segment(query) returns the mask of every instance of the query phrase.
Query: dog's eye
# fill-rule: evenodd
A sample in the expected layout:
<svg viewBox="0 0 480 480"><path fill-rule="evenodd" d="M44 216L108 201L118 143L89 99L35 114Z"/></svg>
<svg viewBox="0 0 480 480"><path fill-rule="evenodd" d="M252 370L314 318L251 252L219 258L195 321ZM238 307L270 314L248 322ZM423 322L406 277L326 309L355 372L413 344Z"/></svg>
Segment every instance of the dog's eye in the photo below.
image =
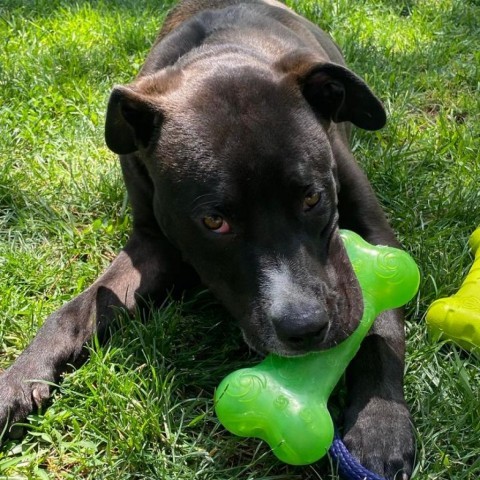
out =
<svg viewBox="0 0 480 480"><path fill-rule="evenodd" d="M306 211L311 209L316 205L319 203L321 195L320 192L314 192L312 193L307 195L304 199L304 210Z"/></svg>
<svg viewBox="0 0 480 480"><path fill-rule="evenodd" d="M220 233L222 234L230 232L230 226L221 216L217 215L210 215L203 218L202 221L205 227L212 231L216 233Z"/></svg>

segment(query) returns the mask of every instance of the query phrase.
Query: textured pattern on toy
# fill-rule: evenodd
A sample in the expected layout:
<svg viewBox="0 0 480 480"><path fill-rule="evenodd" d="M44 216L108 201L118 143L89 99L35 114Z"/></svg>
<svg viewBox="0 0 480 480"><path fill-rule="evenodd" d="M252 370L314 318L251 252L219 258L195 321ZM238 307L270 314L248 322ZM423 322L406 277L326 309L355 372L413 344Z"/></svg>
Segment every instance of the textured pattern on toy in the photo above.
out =
<svg viewBox="0 0 480 480"><path fill-rule="evenodd" d="M222 381L215 394L215 409L220 422L231 432L241 436L256 437L266 441L280 460L293 465L303 465L313 463L325 455L333 441L334 430L332 420L327 409L327 400L348 364L355 354L377 315L384 310L401 306L411 299L418 289L419 275L417 265L407 253L390 247L370 245L355 233L342 230L341 234L349 257L361 287L364 301L364 311L359 326L352 335L340 344L328 350L300 357L283 358L272 354L257 366L233 372Z"/></svg>
<svg viewBox="0 0 480 480"><path fill-rule="evenodd" d="M444 338L450 339L466 349L480 352L480 227L473 232L468 242L475 256L473 264L458 292L449 297L436 300L432 303L427 312L426 319L430 330L435 339Z"/></svg>

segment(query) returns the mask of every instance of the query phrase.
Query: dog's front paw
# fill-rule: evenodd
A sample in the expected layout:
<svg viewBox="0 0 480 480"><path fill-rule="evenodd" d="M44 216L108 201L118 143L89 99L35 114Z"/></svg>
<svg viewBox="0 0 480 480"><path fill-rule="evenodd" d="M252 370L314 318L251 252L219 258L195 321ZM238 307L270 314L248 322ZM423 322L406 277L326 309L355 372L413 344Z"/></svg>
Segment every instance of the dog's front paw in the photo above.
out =
<svg viewBox="0 0 480 480"><path fill-rule="evenodd" d="M48 384L40 382L38 378L28 375L13 366L9 369L0 375L0 443L2 435L8 432L8 427L14 423L24 419L35 409L40 407L50 396L50 389Z"/></svg>
<svg viewBox="0 0 480 480"><path fill-rule="evenodd" d="M367 469L389 480L408 480L412 472L414 457L414 439L411 419L407 406L403 403L376 398L371 398L368 403L360 408L353 406L346 412L345 423L344 443L352 454Z"/></svg>

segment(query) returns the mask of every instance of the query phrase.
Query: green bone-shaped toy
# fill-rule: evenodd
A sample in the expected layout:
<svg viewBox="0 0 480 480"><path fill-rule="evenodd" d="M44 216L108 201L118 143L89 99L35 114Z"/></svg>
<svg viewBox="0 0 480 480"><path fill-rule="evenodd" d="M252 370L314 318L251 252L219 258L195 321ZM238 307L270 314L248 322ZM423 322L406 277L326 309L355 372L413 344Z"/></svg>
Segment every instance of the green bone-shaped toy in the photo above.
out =
<svg viewBox="0 0 480 480"><path fill-rule="evenodd" d="M364 311L360 324L350 337L331 349L298 357L281 357L271 354L255 367L238 370L225 378L215 392L215 409L220 422L231 432L240 436L261 438L266 441L280 460L293 465L305 465L315 462L326 454L333 440L334 429L332 420L327 409L327 400L348 364L354 356L376 317L382 311L404 305L415 295L419 284L419 271L413 259L405 252L391 247L370 245L358 235L350 231L340 232L362 290L364 305Z"/></svg>

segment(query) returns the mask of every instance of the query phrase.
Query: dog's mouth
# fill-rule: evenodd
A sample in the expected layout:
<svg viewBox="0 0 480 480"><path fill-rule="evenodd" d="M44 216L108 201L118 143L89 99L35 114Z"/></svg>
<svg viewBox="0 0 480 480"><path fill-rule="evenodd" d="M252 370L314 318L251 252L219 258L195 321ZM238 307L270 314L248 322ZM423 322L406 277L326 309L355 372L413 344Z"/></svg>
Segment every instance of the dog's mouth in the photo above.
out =
<svg viewBox="0 0 480 480"><path fill-rule="evenodd" d="M245 341L253 349L262 354L274 353L283 356L298 356L331 348L339 344L351 335L359 325L363 312L363 300L360 286L354 272L343 243L337 229L332 236L330 243L328 258L325 268L326 278L325 284L320 288L312 289L311 296L318 295L325 308L326 319L323 320L322 327L296 335L294 328L292 335L287 338L279 334L278 329L262 308L255 310L247 322L243 323L242 329Z"/></svg>

